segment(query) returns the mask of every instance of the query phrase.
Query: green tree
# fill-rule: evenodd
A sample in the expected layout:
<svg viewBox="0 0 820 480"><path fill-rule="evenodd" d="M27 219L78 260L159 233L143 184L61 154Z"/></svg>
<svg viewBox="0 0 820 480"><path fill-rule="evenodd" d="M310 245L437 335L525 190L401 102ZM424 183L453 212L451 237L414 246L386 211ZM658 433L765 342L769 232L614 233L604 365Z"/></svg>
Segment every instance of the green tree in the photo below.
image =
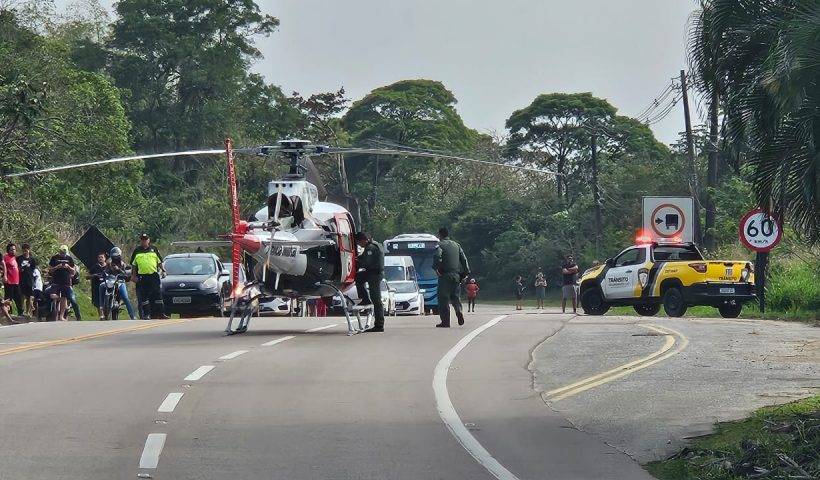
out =
<svg viewBox="0 0 820 480"><path fill-rule="evenodd" d="M556 188L558 195L568 199L570 193L566 188L569 176L584 165L580 153L589 142L588 128L610 122L616 113L616 109L605 100L594 97L591 93L553 93L538 95L529 106L513 112L506 122L506 127L510 132L507 152L512 156L531 161L535 160L552 168L559 174L556 178Z"/></svg>
<svg viewBox="0 0 820 480"><path fill-rule="evenodd" d="M788 218L813 241L820 239L820 156L817 148L820 129L820 51L817 47L820 37L820 4L814 0L758 0L743 2L728 0L704 0L694 18L689 41L690 62L697 77L699 89L711 100L713 125L720 105L726 120L726 137L733 150L752 166L751 176L754 193L760 205Z"/></svg>
<svg viewBox="0 0 820 480"><path fill-rule="evenodd" d="M13 171L96 159L127 153L129 125L119 92L104 75L79 69L71 59L71 45L62 36L43 36L22 23L13 10L0 11L0 119L0 170ZM143 200L137 185L141 177L140 164L111 167L103 178L98 171L72 172L16 180L0 183L0 210L5 213L0 237L32 242L40 248L60 239L69 240L82 225L96 223L111 231L138 224Z"/></svg>
<svg viewBox="0 0 820 480"><path fill-rule="evenodd" d="M118 86L129 91L129 115L134 125L135 146L139 149L148 148L152 150L213 145L227 133L237 131L237 112L243 108L245 101L240 95L249 80L247 69L253 59L259 58L260 54L253 42L253 36L270 34L278 24L277 19L262 12L253 0L124 0L116 3L117 17L109 46L113 52L112 73Z"/></svg>
<svg viewBox="0 0 820 480"><path fill-rule="evenodd" d="M430 80L404 80L374 90L360 100L354 102L342 119L342 124L354 145L364 145L373 141L377 145L400 145L451 152L467 152L476 145L481 136L465 125L455 108L456 98L441 82ZM447 181L445 162L415 158L396 161L388 157L359 155L345 158L346 170L350 178L351 191L359 197L368 199L368 221L373 225L389 224L395 220L397 212L416 204L431 210L427 218L434 214L436 199L441 197ZM384 195L381 207L377 208L376 195ZM398 225L407 229L413 225ZM386 177L388 185L381 185Z"/></svg>

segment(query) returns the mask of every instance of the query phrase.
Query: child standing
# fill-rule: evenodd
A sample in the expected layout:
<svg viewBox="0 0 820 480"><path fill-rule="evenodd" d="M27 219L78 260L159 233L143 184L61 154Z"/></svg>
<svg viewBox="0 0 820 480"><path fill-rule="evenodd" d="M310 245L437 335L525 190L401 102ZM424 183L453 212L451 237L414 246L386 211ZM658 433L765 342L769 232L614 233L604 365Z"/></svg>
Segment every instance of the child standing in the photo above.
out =
<svg viewBox="0 0 820 480"><path fill-rule="evenodd" d="M544 309L544 304L546 292L547 282L540 268L536 276L534 285L536 290L537 305L537 309Z"/></svg>
<svg viewBox="0 0 820 480"><path fill-rule="evenodd" d="M466 286L467 297L468 303L468 312L475 312L475 304L476 298L480 288L475 279L471 278Z"/></svg>
<svg viewBox="0 0 820 480"><path fill-rule="evenodd" d="M522 282L522 278L520 275L516 277L514 287L516 295L516 310L523 310L523 300L524 292L525 288Z"/></svg>

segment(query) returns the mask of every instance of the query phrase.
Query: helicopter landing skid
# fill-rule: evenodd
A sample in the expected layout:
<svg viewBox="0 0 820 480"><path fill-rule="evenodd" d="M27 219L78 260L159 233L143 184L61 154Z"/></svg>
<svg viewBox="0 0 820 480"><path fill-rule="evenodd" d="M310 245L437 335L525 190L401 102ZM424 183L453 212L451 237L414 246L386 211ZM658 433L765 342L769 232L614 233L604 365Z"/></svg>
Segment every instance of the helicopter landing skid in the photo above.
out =
<svg viewBox="0 0 820 480"><path fill-rule="evenodd" d="M317 282L316 286L324 285L332 288L340 299L348 327L348 331L347 335L350 336L363 332L370 327L371 321L373 317L373 310L372 305L362 306L351 305L351 300L343 294L341 290L331 283ZM354 314L356 318L356 325L354 325L350 314ZM362 314L366 314L363 325L362 321Z"/></svg>
<svg viewBox="0 0 820 480"><path fill-rule="evenodd" d="M250 320L255 310L254 305L254 301L260 296L258 295L253 297L247 293L256 285L252 284L245 286L242 293L235 298L232 304L231 311L225 333L229 335L244 333L247 331ZM235 318L237 321L236 328L233 328Z"/></svg>

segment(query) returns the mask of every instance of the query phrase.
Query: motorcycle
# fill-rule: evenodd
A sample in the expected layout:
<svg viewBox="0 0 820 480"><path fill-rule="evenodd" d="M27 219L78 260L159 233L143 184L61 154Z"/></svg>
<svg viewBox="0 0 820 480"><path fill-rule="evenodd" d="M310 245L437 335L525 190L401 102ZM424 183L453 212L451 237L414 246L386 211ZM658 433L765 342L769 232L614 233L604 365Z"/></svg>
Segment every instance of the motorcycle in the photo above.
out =
<svg viewBox="0 0 820 480"><path fill-rule="evenodd" d="M101 303L105 320L117 320L121 309L122 301L120 294L120 286L125 284L129 277L123 273L118 274L106 273L102 279L103 290L101 299Z"/></svg>

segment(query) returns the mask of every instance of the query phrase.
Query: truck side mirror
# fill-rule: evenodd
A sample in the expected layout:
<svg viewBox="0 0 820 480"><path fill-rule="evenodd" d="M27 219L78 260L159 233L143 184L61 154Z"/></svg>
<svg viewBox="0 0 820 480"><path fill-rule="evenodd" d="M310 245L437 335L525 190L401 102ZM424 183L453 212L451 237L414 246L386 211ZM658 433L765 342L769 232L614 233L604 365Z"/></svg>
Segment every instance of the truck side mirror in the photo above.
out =
<svg viewBox="0 0 820 480"><path fill-rule="evenodd" d="M613 258L608 258L605 263L605 264L608 268L612 268L615 266L615 262Z"/></svg>

